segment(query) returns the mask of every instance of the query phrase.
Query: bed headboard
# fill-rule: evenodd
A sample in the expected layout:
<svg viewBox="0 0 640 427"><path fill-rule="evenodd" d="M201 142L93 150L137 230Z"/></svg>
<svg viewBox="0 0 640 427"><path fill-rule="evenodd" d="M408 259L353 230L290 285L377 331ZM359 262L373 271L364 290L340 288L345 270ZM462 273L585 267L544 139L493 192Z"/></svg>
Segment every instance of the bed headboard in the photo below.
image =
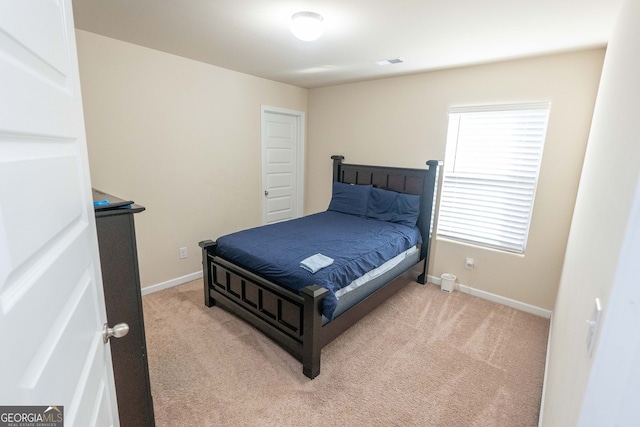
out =
<svg viewBox="0 0 640 427"><path fill-rule="evenodd" d="M421 248L420 260L426 260L422 280L426 280L427 267L432 231L432 227L437 187L439 167L443 162L435 160L428 160L426 169L417 169L379 166L348 164L343 163L344 156L333 155L333 181L354 184L370 184L378 188L404 193L421 195L421 207L417 225L420 230L423 241Z"/></svg>

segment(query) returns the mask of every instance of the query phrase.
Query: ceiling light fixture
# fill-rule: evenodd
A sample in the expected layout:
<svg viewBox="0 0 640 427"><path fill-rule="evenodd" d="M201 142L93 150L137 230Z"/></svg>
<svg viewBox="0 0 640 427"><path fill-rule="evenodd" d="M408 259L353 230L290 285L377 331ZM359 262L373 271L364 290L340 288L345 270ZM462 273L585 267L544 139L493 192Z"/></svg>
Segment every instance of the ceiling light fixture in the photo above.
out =
<svg viewBox="0 0 640 427"><path fill-rule="evenodd" d="M313 41L320 37L323 33L323 17L318 13L306 11L302 11L292 15L291 32L299 39L305 41Z"/></svg>

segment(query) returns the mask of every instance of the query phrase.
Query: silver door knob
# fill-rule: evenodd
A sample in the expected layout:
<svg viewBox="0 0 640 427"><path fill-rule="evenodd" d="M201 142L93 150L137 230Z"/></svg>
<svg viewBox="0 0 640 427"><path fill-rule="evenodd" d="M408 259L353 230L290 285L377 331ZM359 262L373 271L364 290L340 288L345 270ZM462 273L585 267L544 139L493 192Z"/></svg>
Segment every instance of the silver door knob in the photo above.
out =
<svg viewBox="0 0 640 427"><path fill-rule="evenodd" d="M122 323L116 324L113 328L109 328L107 322L103 326L103 342L106 343L108 342L110 337L119 338L123 337L127 335L130 329L128 324Z"/></svg>
<svg viewBox="0 0 640 427"><path fill-rule="evenodd" d="M270 195L269 194L269 193L266 189L264 192L265 197L266 196Z"/></svg>

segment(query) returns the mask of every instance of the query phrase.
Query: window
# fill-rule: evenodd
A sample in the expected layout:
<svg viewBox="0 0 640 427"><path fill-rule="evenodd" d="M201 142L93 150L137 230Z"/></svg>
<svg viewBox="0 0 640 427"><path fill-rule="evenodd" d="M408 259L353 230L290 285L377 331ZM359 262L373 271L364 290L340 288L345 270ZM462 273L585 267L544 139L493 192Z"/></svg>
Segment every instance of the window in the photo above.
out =
<svg viewBox="0 0 640 427"><path fill-rule="evenodd" d="M459 107L450 109L442 193L440 205L438 231L439 236L523 254L526 244L550 108L549 103L530 104L477 107Z"/></svg>

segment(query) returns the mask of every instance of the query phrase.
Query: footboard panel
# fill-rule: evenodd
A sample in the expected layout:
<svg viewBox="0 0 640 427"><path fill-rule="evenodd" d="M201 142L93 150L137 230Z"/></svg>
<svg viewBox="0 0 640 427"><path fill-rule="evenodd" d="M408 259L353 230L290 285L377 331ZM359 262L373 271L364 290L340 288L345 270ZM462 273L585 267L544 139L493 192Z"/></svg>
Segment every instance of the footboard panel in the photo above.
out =
<svg viewBox="0 0 640 427"><path fill-rule="evenodd" d="M322 301L328 291L324 288L314 285L305 287L300 294L294 293L225 260L215 256L216 243L210 240L200 242L203 252L203 272L205 295L205 304L209 307L216 305L220 306L246 321L272 339L292 355L302 362L304 375L312 379L320 373L321 331L322 320L321 309Z"/></svg>
<svg viewBox="0 0 640 427"><path fill-rule="evenodd" d="M246 275L239 272L224 260L215 257L210 265L213 282L213 289L211 289L211 297L218 301L221 295L239 305L256 316L269 323L283 333L301 342L301 338L304 330L304 321L303 316L304 300L296 294L286 295L282 288L275 290L266 287Z"/></svg>

